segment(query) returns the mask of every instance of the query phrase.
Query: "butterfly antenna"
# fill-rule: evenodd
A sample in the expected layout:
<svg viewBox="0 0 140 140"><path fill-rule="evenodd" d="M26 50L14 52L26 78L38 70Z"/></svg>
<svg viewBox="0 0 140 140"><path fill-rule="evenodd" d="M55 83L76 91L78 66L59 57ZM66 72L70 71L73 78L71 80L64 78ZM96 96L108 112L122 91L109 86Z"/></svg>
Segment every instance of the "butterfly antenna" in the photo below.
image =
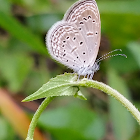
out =
<svg viewBox="0 0 140 140"><path fill-rule="evenodd" d="M102 56L98 59L96 61L97 63L107 58L113 57L116 56L123 56L127 58L128 57L124 54L120 54L108 55L116 51L123 51L120 49L116 49L112 51L111 51L108 53Z"/></svg>

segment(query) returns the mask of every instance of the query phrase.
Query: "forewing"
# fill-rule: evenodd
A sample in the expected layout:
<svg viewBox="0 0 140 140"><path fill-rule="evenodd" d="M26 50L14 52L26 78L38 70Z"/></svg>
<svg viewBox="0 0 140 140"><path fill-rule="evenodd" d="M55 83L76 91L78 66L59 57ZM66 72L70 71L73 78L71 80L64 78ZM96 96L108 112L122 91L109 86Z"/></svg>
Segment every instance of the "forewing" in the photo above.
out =
<svg viewBox="0 0 140 140"><path fill-rule="evenodd" d="M84 47L86 47L86 51L87 49L88 51L86 55L86 65L90 66L93 65L96 59L98 52L99 49L101 32L100 17L99 11L96 3L95 0L80 0L71 7L68 10L65 15L63 19L65 21L72 24L77 27L77 28L82 36L86 45L81 46ZM84 56L83 59L85 59ZM80 47L79 49L81 49Z"/></svg>

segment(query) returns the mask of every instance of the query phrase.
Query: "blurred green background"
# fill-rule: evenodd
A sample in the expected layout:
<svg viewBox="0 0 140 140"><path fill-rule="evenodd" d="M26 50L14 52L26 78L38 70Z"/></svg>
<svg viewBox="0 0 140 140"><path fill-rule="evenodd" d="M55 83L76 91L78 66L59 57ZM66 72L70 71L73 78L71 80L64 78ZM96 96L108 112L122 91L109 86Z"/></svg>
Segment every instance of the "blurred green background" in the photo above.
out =
<svg viewBox="0 0 140 140"><path fill-rule="evenodd" d="M50 27L56 22L62 19L65 12L76 0L0 0L0 88L0 140L20 140L25 139L28 128L24 129L23 126L29 121L42 100L39 100L28 103L21 103L22 99L36 91L51 78L63 73L72 71L51 59L45 45L45 36ZM42 137L42 140L140 140L140 127L129 112L118 102L100 91L92 89L80 88L88 100L86 101L79 100L72 97L59 97L55 99L43 113L40 118L37 126L39 133ZM116 89L132 102L136 107L140 109L140 0L97 0L101 19L101 31L102 33L100 49L98 57L114 49L122 49L123 51L128 57L127 59L120 56L110 58L102 61L100 65L100 70L94 75L93 79L104 82L105 83ZM17 114L27 117L27 122L22 117L20 118Z"/></svg>

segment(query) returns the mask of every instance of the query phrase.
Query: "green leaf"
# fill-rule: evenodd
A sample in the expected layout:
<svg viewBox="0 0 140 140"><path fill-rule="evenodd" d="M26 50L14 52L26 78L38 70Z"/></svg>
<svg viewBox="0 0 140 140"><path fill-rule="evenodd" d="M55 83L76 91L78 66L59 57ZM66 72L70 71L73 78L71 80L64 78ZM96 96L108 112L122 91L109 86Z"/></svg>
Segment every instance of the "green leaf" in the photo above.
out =
<svg viewBox="0 0 140 140"><path fill-rule="evenodd" d="M109 98L110 112L111 118L113 125L113 127L116 139L119 140L128 140L133 135L134 131L134 119L130 113L117 101L114 98L110 97ZM121 93L128 99L130 99L130 94L127 86L124 80L118 76L115 70L109 69L108 72L108 79L109 85L113 88L117 90Z"/></svg>
<svg viewBox="0 0 140 140"><path fill-rule="evenodd" d="M132 42L128 44L128 48L132 54L139 67L140 67L140 43L134 42Z"/></svg>
<svg viewBox="0 0 140 140"><path fill-rule="evenodd" d="M51 26L58 21L62 20L63 17L62 14L39 14L41 15L37 15L31 16L26 18L26 21L29 26L33 31L38 32L42 32L40 33L44 32L43 33L48 31Z"/></svg>
<svg viewBox="0 0 140 140"><path fill-rule="evenodd" d="M140 10L139 5L140 5L140 1L138 0L130 1L132 0L124 1L113 1L107 0L105 1L99 1L97 2L99 9L100 13L122 13L120 14L125 13L136 14L140 14Z"/></svg>
<svg viewBox="0 0 140 140"><path fill-rule="evenodd" d="M30 47L34 49L34 51L38 52L42 54L46 54L45 55L47 54L47 50L46 50L45 46L37 35L35 35L31 32L29 32L31 31L19 23L15 18L10 15L6 14L1 11L0 12L0 26L6 30L12 35L16 37L18 39L29 45Z"/></svg>
<svg viewBox="0 0 140 140"><path fill-rule="evenodd" d="M11 140L15 140L16 138L16 136L15 131L12 127L7 121L5 118L1 117L0 118L0 140L6 140L10 139Z"/></svg>
<svg viewBox="0 0 140 140"><path fill-rule="evenodd" d="M77 80L77 75L75 74L71 74L65 73L65 74L57 76L58 77L53 78L48 82L45 84L37 91L31 95L25 98L23 101L30 101L42 98L45 98L55 96L75 96L80 98L85 99L84 95L80 92L77 91L79 91L79 87L78 86L74 86L74 84Z"/></svg>
<svg viewBox="0 0 140 140"><path fill-rule="evenodd" d="M3 11L5 13L10 13L12 11L10 10L12 2L8 0L0 0L0 11Z"/></svg>
<svg viewBox="0 0 140 140"><path fill-rule="evenodd" d="M2 118L0 116L0 131L1 129L0 134L0 139L3 140L7 138L7 125L6 121Z"/></svg>
<svg viewBox="0 0 140 140"><path fill-rule="evenodd" d="M23 53L22 55L22 53L18 54L17 52L15 53L8 52L3 50L4 49L1 49L0 54L0 60L3 60L1 61L0 62L0 69L1 77L5 79L8 83L9 88L12 92L16 92L20 90L21 90L21 89L26 78L30 71L32 66L32 62L33 62L31 57L28 56Z"/></svg>

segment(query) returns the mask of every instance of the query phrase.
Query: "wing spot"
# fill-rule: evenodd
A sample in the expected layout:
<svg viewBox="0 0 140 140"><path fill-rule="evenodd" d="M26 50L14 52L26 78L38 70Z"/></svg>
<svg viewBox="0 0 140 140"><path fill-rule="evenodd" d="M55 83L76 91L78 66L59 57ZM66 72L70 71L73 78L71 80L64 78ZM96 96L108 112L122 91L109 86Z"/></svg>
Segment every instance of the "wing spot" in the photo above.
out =
<svg viewBox="0 0 140 140"><path fill-rule="evenodd" d="M95 20L93 20L93 23L95 23Z"/></svg>
<svg viewBox="0 0 140 140"><path fill-rule="evenodd" d="M66 54L63 54L63 56L66 56Z"/></svg>
<svg viewBox="0 0 140 140"><path fill-rule="evenodd" d="M82 19L87 20L85 17Z"/></svg>
<svg viewBox="0 0 140 140"><path fill-rule="evenodd" d="M67 42L65 41L64 39L63 43Z"/></svg>
<svg viewBox="0 0 140 140"><path fill-rule="evenodd" d="M77 60L79 58L77 55Z"/></svg>
<svg viewBox="0 0 140 140"><path fill-rule="evenodd" d="M82 53L85 54L85 52Z"/></svg>
<svg viewBox="0 0 140 140"><path fill-rule="evenodd" d="M89 19L92 17L89 15L88 18Z"/></svg>
<svg viewBox="0 0 140 140"><path fill-rule="evenodd" d="M66 51L65 49L64 52Z"/></svg>
<svg viewBox="0 0 140 140"><path fill-rule="evenodd" d="M86 62L85 60L84 63Z"/></svg>
<svg viewBox="0 0 140 140"><path fill-rule="evenodd" d="M68 37L65 39L69 39L69 35Z"/></svg>
<svg viewBox="0 0 140 140"><path fill-rule="evenodd" d="M84 42L80 42L80 45L84 44L82 43Z"/></svg>
<svg viewBox="0 0 140 140"><path fill-rule="evenodd" d="M68 61L69 60L65 61L68 62Z"/></svg>
<svg viewBox="0 0 140 140"><path fill-rule="evenodd" d="M64 47L64 45L61 46Z"/></svg>
<svg viewBox="0 0 140 140"><path fill-rule="evenodd" d="M99 33L96 32L95 34L97 35Z"/></svg>
<svg viewBox="0 0 140 140"><path fill-rule="evenodd" d="M89 32L88 31L87 36L93 36L93 32Z"/></svg>
<svg viewBox="0 0 140 140"><path fill-rule="evenodd" d="M76 40L76 37L74 37L73 40Z"/></svg>
<svg viewBox="0 0 140 140"><path fill-rule="evenodd" d="M81 30L81 28L78 29Z"/></svg>
<svg viewBox="0 0 140 140"><path fill-rule="evenodd" d="M85 24L82 22L80 22L80 24Z"/></svg>

